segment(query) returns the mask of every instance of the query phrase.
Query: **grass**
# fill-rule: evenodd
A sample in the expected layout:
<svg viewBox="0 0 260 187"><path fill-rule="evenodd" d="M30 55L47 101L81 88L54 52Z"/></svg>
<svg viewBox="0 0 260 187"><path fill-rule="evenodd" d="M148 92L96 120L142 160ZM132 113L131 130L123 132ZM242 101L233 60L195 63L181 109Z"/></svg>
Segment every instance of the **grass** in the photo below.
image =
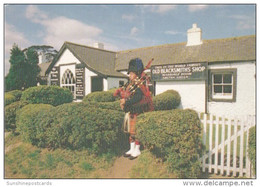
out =
<svg viewBox="0 0 260 187"><path fill-rule="evenodd" d="M58 179L67 178L106 178L109 174L111 168L116 158L110 154L106 154L98 156L91 154L86 150L76 151L61 149L51 150L45 149L41 149L28 143L23 142L18 145L20 146L12 148L5 156L5 178L32 178L51 179L60 178ZM142 153L138 159L137 164L135 164L130 172L130 177L135 178L176 178L175 174L167 172L166 164L159 160L151 153L147 150L143 150ZM10 134L5 140L5 146L13 146L9 141L17 143L21 142L21 137L19 136L14 136Z"/></svg>
<svg viewBox="0 0 260 187"><path fill-rule="evenodd" d="M38 148L28 143L22 143L17 147L15 147L6 154L5 155L5 178L102 178L102 176L106 174L107 169L111 167L115 158L114 156L108 154L106 155L96 156L92 154L89 154L87 150L77 151L68 150L60 149L53 150L43 149ZM15 142L21 141L19 136L14 137L6 137L6 146L12 145L7 141L11 140Z"/></svg>
<svg viewBox="0 0 260 187"><path fill-rule="evenodd" d="M133 166L133 167L130 174L131 178L177 178L175 174L173 173L168 172L167 167L166 169L166 164L161 161L161 160L156 158L152 153L147 150L144 150L140 156L139 156L137 164Z"/></svg>

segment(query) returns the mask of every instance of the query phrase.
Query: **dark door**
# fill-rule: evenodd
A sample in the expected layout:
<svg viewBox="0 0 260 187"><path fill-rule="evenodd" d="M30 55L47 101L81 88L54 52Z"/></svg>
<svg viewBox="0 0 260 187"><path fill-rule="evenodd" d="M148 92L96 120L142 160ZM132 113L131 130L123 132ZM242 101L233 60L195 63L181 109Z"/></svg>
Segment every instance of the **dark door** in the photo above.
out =
<svg viewBox="0 0 260 187"><path fill-rule="evenodd" d="M103 91L103 79L102 77L94 76L96 77L91 77L91 92L99 91Z"/></svg>

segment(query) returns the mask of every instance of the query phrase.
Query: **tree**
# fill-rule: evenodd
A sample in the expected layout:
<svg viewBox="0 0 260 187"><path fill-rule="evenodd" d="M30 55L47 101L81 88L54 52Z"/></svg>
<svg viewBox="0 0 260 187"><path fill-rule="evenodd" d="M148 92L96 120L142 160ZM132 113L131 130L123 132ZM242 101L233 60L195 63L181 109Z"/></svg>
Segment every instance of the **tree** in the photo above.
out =
<svg viewBox="0 0 260 187"><path fill-rule="evenodd" d="M36 86L37 84L37 77L40 71L40 69L38 65L38 56L36 52L32 50L28 50L25 54L18 46L18 45L14 44L11 50L11 54L9 62L10 62L11 66L8 74L5 79L5 89L6 91L15 90L15 89L20 90L25 89L29 87Z"/></svg>

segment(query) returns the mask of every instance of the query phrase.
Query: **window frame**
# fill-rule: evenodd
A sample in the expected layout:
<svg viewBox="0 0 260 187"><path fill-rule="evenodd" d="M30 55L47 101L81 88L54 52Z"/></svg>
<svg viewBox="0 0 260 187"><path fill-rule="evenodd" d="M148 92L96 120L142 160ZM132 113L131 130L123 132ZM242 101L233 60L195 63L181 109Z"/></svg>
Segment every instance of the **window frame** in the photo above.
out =
<svg viewBox="0 0 260 187"><path fill-rule="evenodd" d="M62 77L61 78L60 87L69 89L71 92L73 96L73 99L76 99L76 79L72 71L68 68L69 69L66 69L63 73ZM72 79L71 83L67 83L66 85L66 79L64 83L63 81L64 79L64 75L68 73L72 75L73 76L69 78L73 78Z"/></svg>
<svg viewBox="0 0 260 187"><path fill-rule="evenodd" d="M237 69L235 68L232 68L228 69L210 69L208 74L209 78L208 80L209 80L208 84L209 90L209 101L224 102L236 102L237 82ZM219 96L219 98L214 97L213 94L213 84L214 86L213 79L213 75L215 75L216 74L221 74L223 78L223 74L231 74L232 76L232 84L231 82L232 88L232 94L231 92L232 97L230 98L227 97L229 96ZM219 85L224 85L223 82Z"/></svg>

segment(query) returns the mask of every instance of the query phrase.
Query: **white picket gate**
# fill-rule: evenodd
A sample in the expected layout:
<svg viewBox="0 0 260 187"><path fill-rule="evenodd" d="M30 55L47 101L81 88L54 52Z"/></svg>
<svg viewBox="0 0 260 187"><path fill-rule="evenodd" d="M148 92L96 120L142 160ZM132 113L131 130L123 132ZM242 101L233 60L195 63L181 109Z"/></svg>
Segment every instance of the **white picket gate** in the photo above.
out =
<svg viewBox="0 0 260 187"><path fill-rule="evenodd" d="M198 114L202 117L201 121L203 125L203 142L206 147L206 152L201 159L202 163L202 169L204 173L207 167L208 173L213 173L213 169L215 174L227 175L230 176L230 175L242 177L244 176L249 178L252 177L251 169L251 165L248 156L248 151L247 153L248 145L249 129L253 126L255 126L255 116L248 116L242 119L229 119L228 117L222 116L221 117L210 114Z"/></svg>

